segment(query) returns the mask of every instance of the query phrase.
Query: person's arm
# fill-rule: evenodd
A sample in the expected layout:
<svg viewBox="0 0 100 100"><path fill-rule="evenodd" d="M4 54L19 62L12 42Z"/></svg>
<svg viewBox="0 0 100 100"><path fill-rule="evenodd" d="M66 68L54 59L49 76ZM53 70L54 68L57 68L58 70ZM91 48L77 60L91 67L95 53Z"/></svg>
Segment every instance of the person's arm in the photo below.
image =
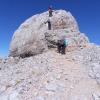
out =
<svg viewBox="0 0 100 100"><path fill-rule="evenodd" d="M45 22L43 23L45 24L49 22L47 21Z"/></svg>

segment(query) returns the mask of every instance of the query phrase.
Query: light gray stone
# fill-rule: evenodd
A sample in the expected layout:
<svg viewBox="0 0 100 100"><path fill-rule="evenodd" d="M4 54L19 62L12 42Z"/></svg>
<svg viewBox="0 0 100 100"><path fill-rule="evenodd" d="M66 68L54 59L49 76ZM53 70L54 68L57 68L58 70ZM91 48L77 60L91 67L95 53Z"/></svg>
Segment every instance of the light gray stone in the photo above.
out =
<svg viewBox="0 0 100 100"><path fill-rule="evenodd" d="M46 12L39 14L35 15L28 19L23 23L20 26L15 32L12 39L10 46L10 56L20 56L24 57L25 56L29 56L39 54L43 52L48 50L48 46L52 48L52 47L56 47L57 40L63 36L64 35L69 38L70 38L70 45L73 46L72 44L77 47L82 45L82 46L86 44L88 41L87 37L84 35L80 34L79 30L78 25L75 19L70 12L69 12L62 10L55 10L51 19L52 29L50 30L48 30L48 26L44 23L48 20L48 12Z"/></svg>
<svg viewBox="0 0 100 100"><path fill-rule="evenodd" d="M50 18L52 25L52 30L48 30L47 24L43 23L48 19L48 12L45 12L41 14L35 15L30 18L23 23L14 34L11 42L10 49L10 56L15 56L13 57L9 57L5 59L3 59L0 63L0 100L94 100L99 100L99 95L95 93L100 91L99 84L96 82L100 83L100 47L94 44L89 43L89 41L85 34L80 32L76 21L73 16L69 12L62 10L57 10L53 12L53 16L54 17ZM57 53L55 49L51 49L52 47L56 47L57 41L57 40L62 38L64 36L68 37L69 42L68 47L69 51L64 55ZM31 57L26 56L36 55ZM26 57L27 58L21 58L22 56Z"/></svg>
<svg viewBox="0 0 100 100"><path fill-rule="evenodd" d="M50 83L46 85L46 90L49 91L53 92L57 91L57 84L53 83Z"/></svg>
<svg viewBox="0 0 100 100"><path fill-rule="evenodd" d="M18 92L14 91L10 94L9 99L10 100L19 100L18 97Z"/></svg>
<svg viewBox="0 0 100 100"><path fill-rule="evenodd" d="M41 96L37 96L36 100L45 100L44 97Z"/></svg>
<svg viewBox="0 0 100 100"><path fill-rule="evenodd" d="M100 100L100 97L96 94L94 92L93 96L93 100Z"/></svg>

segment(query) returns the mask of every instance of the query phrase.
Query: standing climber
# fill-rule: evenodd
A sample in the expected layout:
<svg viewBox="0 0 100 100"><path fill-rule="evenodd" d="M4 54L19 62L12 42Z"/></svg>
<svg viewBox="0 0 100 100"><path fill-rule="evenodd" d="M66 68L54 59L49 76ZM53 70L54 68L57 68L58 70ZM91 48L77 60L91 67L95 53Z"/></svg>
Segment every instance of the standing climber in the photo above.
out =
<svg viewBox="0 0 100 100"><path fill-rule="evenodd" d="M51 22L49 18L45 23L45 24L48 23L48 30L51 30Z"/></svg>
<svg viewBox="0 0 100 100"><path fill-rule="evenodd" d="M48 9L49 13L49 17L52 17L53 16L52 13L53 12L52 5L50 5Z"/></svg>
<svg viewBox="0 0 100 100"><path fill-rule="evenodd" d="M68 45L68 39L64 37L62 39L58 40L57 47L58 45L58 52L62 54L65 54L66 48Z"/></svg>

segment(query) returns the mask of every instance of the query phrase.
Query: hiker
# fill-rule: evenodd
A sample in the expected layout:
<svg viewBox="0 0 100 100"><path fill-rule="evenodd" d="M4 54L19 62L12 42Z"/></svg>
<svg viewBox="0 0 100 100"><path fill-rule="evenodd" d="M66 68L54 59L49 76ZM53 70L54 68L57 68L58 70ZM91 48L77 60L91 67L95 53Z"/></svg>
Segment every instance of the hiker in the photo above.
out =
<svg viewBox="0 0 100 100"><path fill-rule="evenodd" d="M49 18L45 23L45 24L48 23L48 30L51 30L51 22Z"/></svg>
<svg viewBox="0 0 100 100"><path fill-rule="evenodd" d="M58 52L62 54L65 54L66 50L66 48L68 45L68 39L66 38L62 38L60 41L59 39L57 44L58 48Z"/></svg>
<svg viewBox="0 0 100 100"><path fill-rule="evenodd" d="M54 16L52 15L53 9L52 11L52 6L50 5L48 9L49 13L49 17L50 17Z"/></svg>

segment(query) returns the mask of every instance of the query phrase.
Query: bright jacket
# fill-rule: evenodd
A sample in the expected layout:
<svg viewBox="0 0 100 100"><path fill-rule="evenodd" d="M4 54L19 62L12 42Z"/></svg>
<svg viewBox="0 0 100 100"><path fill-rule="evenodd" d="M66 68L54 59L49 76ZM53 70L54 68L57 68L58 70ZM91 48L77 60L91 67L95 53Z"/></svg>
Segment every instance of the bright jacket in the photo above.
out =
<svg viewBox="0 0 100 100"><path fill-rule="evenodd" d="M64 44L67 46L69 41L68 40L66 37L64 40Z"/></svg>

